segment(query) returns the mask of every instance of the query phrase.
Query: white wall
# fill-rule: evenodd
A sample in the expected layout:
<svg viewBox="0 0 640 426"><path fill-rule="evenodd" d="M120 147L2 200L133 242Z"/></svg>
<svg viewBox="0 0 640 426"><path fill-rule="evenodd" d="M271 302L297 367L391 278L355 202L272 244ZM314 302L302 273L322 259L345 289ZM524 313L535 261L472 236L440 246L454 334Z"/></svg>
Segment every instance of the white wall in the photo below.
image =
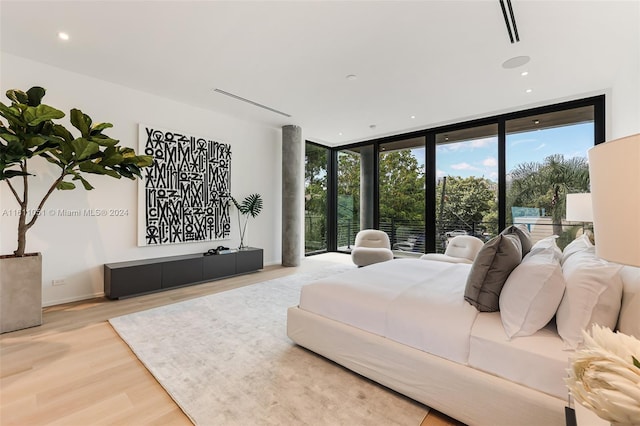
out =
<svg viewBox="0 0 640 426"><path fill-rule="evenodd" d="M607 124L607 140L616 139L638 133L640 133L640 54L632 55L630 51L630 56L633 60L628 67L618 68L618 75L612 87L610 102L607 106L608 108L610 104L610 114L606 114L612 119Z"/></svg>
<svg viewBox="0 0 640 426"><path fill-rule="evenodd" d="M4 95L6 90L15 88L25 90L37 84L48 90L43 102L66 112L75 107L81 109L97 122L110 122L115 126L104 133L138 150L138 122L204 136L232 145L231 177L231 193L238 199L257 191L264 199L264 211L255 219L250 220L246 238L248 245L264 248L265 264L279 263L281 256L281 130L257 125L230 117L78 74L73 73L2 52L0 90L5 104L10 102ZM236 247L239 243L237 216L232 209L232 239L221 242L190 243L157 247L137 247L137 182L126 179L118 180L101 176L88 176L95 190L55 191L45 207L45 211L64 209L75 211L86 209L123 209L129 213L124 217L80 217L56 215L42 216L27 235L27 251L43 253L43 302L45 306L92 297L103 293L103 263L202 252L221 244ZM0 254L11 254L16 246L17 217L7 216L18 207L6 184L0 186ZM29 179L33 200L40 199L56 168L39 159L36 176ZM52 280L65 279L65 285L52 286Z"/></svg>

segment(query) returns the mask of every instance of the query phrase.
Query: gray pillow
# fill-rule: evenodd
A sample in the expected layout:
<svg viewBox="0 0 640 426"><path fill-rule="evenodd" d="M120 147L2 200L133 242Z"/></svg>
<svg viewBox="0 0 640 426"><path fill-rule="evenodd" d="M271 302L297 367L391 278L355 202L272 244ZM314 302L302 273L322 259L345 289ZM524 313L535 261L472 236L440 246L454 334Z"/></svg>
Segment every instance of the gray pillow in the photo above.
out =
<svg viewBox="0 0 640 426"><path fill-rule="evenodd" d="M504 229L501 233L503 235L510 235L512 234L517 235L520 241L522 250L522 258L532 249L533 244L531 240L531 236L526 225L518 224L520 225L512 225Z"/></svg>
<svg viewBox="0 0 640 426"><path fill-rule="evenodd" d="M512 271L520 262L522 258L522 251L520 239L514 234L500 234L486 243L475 258L467 280L464 298L480 311L485 312L499 311L499 297L503 286Z"/></svg>

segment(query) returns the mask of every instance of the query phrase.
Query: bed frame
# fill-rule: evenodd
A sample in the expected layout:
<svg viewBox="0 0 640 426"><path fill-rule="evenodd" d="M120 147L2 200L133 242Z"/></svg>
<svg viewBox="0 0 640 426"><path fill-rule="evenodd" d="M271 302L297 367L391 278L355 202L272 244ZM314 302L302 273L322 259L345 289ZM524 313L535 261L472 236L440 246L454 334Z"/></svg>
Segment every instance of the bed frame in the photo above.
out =
<svg viewBox="0 0 640 426"><path fill-rule="evenodd" d="M292 307L288 309L287 334L295 343L321 355L353 371L469 425L540 426L565 426L564 409L566 401L464 365L444 359L328 318L308 312L297 307Z"/></svg>

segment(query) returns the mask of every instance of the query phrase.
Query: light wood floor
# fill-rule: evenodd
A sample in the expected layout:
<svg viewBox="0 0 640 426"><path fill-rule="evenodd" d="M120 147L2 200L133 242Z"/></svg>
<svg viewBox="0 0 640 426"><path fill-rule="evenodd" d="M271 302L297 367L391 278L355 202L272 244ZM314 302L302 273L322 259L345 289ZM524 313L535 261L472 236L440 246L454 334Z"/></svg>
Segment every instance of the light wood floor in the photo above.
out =
<svg viewBox="0 0 640 426"><path fill-rule="evenodd" d="M178 289L116 301L101 298L45 308L42 326L0 335L0 424L4 426L15 425L25 426L40 425L192 425L189 420L106 321L110 318L177 302L325 266L330 262L351 260L343 254L326 254L305 259L300 267L288 268L269 266L260 272ZM422 421L421 426L463 425L433 410Z"/></svg>

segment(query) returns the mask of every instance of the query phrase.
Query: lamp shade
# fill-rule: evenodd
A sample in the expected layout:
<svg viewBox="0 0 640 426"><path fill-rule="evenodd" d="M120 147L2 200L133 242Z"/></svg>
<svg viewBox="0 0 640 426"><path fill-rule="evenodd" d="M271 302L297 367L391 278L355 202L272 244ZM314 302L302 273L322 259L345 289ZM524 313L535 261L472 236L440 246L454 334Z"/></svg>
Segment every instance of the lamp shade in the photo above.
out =
<svg viewBox="0 0 640 426"><path fill-rule="evenodd" d="M640 134L634 135L597 145L588 151L590 177L593 211L593 219L596 242L596 252L599 257L611 261L627 265L640 266Z"/></svg>
<svg viewBox="0 0 640 426"><path fill-rule="evenodd" d="M567 194L566 205L566 221L587 222L593 222L592 198L590 193L576 193L574 194Z"/></svg>

